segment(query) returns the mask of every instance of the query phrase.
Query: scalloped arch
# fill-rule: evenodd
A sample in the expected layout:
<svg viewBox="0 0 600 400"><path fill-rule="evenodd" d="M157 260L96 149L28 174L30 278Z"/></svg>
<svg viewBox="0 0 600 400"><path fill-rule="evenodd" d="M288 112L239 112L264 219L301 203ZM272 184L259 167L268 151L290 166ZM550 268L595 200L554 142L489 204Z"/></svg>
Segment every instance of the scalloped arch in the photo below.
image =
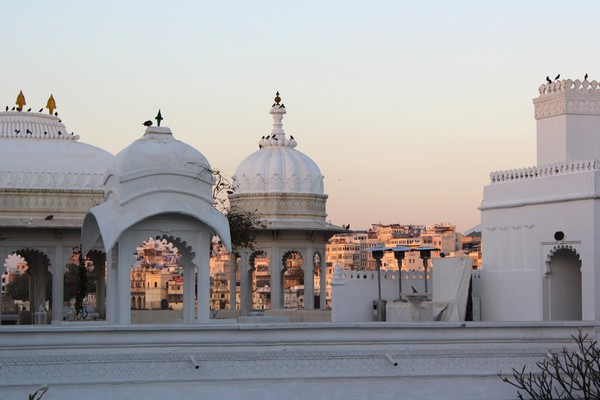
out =
<svg viewBox="0 0 600 400"><path fill-rule="evenodd" d="M550 265L553 257L555 256L558 251L563 250L568 250L574 253L577 257L581 264L581 257L578 251L574 246L565 244L561 244L553 247L548 253L546 257L545 266L544 276L547 277L551 273L551 269Z"/></svg>

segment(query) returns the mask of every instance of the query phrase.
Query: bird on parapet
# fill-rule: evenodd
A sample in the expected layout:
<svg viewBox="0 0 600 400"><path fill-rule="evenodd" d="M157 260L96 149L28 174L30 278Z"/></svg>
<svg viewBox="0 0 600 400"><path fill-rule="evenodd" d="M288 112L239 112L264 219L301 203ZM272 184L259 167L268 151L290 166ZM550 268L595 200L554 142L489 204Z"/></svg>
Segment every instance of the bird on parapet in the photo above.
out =
<svg viewBox="0 0 600 400"><path fill-rule="evenodd" d="M270 137L270 135L269 135L264 139L268 140Z"/></svg>
<svg viewBox="0 0 600 400"><path fill-rule="evenodd" d="M150 120L148 120L144 122L143 125L147 127L148 127L152 126L153 122Z"/></svg>
<svg viewBox="0 0 600 400"><path fill-rule="evenodd" d="M584 80L587 80L588 78L588 74L586 73L584 77Z"/></svg>
<svg viewBox="0 0 600 400"><path fill-rule="evenodd" d="M54 216L55 215L49 215L44 218L47 222L48 221L53 220Z"/></svg>
<svg viewBox="0 0 600 400"><path fill-rule="evenodd" d="M547 83L552 83L552 81L547 75L546 79Z"/></svg>
<svg viewBox="0 0 600 400"><path fill-rule="evenodd" d="M26 133L28 134L32 134L32 132L28 129L26 129Z"/></svg>
<svg viewBox="0 0 600 400"><path fill-rule="evenodd" d="M414 293L418 293L418 291L415 287L411 285L412 292Z"/></svg>
<svg viewBox="0 0 600 400"><path fill-rule="evenodd" d="M560 77L560 73L555 77L555 81L559 79Z"/></svg>
<svg viewBox="0 0 600 400"><path fill-rule="evenodd" d="M15 108L17 107L12 107L11 111L15 111Z"/></svg>
<svg viewBox="0 0 600 400"><path fill-rule="evenodd" d="M15 128L15 133L19 134L20 132L20 130L16 130Z"/></svg>
<svg viewBox="0 0 600 400"><path fill-rule="evenodd" d="M27 112L31 112L31 108L30 107L27 111Z"/></svg>
<svg viewBox="0 0 600 400"><path fill-rule="evenodd" d="M59 129L58 134L58 135L62 135L62 133Z"/></svg>
<svg viewBox="0 0 600 400"><path fill-rule="evenodd" d="M293 136L294 135L290 135L290 140L295 140Z"/></svg>
<svg viewBox="0 0 600 400"><path fill-rule="evenodd" d="M54 115L58 117L58 112L55 112Z"/></svg>
<svg viewBox="0 0 600 400"><path fill-rule="evenodd" d="M38 111L39 113L43 112L43 108L42 108Z"/></svg>

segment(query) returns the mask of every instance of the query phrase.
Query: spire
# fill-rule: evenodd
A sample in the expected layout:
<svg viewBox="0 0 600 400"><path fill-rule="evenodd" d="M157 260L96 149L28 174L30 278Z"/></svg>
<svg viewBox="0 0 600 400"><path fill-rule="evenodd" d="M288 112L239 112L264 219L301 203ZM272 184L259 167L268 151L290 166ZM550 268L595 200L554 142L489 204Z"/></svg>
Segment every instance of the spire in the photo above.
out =
<svg viewBox="0 0 600 400"><path fill-rule="evenodd" d="M279 147L284 146L293 148L297 145L296 141L290 135L290 140L286 139L282 121L283 117L286 113L285 105L281 102L281 98L279 92L276 92L276 97L274 98L275 104L274 102L269 113L273 116L273 128L270 135L262 138L259 142L259 147L260 149L268 147Z"/></svg>
<svg viewBox="0 0 600 400"><path fill-rule="evenodd" d="M278 90L276 93L275 102L272 107L270 113L273 117L274 121L273 125L273 129L271 133L271 137L280 140L285 140L285 133L283 129L282 121L283 117L286 113L285 107L283 103L280 104L281 100Z"/></svg>
<svg viewBox="0 0 600 400"><path fill-rule="evenodd" d="M163 117L162 117L160 109L159 110L157 116L155 118L157 122L157 126L160 127L161 122L163 119Z"/></svg>
<svg viewBox="0 0 600 400"><path fill-rule="evenodd" d="M57 108L56 105L55 101L52 94L51 94L47 102L46 107L49 111L49 113L51 116L56 108Z"/></svg>
<svg viewBox="0 0 600 400"><path fill-rule="evenodd" d="M26 105L26 101L23 93L21 89L15 103L18 107L18 111L22 111L23 110L23 106Z"/></svg>

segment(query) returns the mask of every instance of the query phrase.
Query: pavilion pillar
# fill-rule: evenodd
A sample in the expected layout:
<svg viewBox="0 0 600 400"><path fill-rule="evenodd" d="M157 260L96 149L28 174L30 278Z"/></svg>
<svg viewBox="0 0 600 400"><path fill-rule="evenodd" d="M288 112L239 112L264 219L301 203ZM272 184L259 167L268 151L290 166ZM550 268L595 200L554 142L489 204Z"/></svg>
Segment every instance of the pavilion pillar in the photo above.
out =
<svg viewBox="0 0 600 400"><path fill-rule="evenodd" d="M320 273L320 310L326 310L327 292L327 276L326 263L325 250L323 247L320 251L321 256L320 259L320 267L319 265Z"/></svg>
<svg viewBox="0 0 600 400"><path fill-rule="evenodd" d="M283 274L283 268L281 264L281 259L280 250L278 246L273 246L270 259L269 258L271 277L271 309L283 309L283 286L282 282Z"/></svg>
<svg viewBox="0 0 600 400"><path fill-rule="evenodd" d="M239 264L240 272L240 315L244 316L248 315L252 308L252 282L250 270L251 266L249 264L249 256L247 251L241 250L240 253L240 260Z"/></svg>
<svg viewBox="0 0 600 400"><path fill-rule="evenodd" d="M106 258L106 262L107 266L106 271L107 275L106 278L107 284L105 288L106 298L106 321L115 324L117 323L117 285L118 287L117 278L118 243L113 248L107 249Z"/></svg>
<svg viewBox="0 0 600 400"><path fill-rule="evenodd" d="M52 260L51 258L52 276L52 324L57 324L62 322L63 318L64 288L64 279L65 269L69 255L69 251L65 251L65 248L61 246L57 246L54 250L54 255Z"/></svg>
<svg viewBox="0 0 600 400"><path fill-rule="evenodd" d="M199 233L199 241L197 244L198 251L196 251L196 256L198 260L198 275L197 290L196 294L198 303L197 316L197 323L210 322L210 252L211 238L209 233L204 231ZM190 293L193 293L194 286L192 286ZM187 279L184 276L184 285ZM184 297L186 292L188 290L184 290Z"/></svg>
<svg viewBox="0 0 600 400"><path fill-rule="evenodd" d="M302 267L304 271L304 309L311 310L315 308L314 301L314 262L313 257L314 249L311 247L309 247L304 257L303 256L304 261Z"/></svg>
<svg viewBox="0 0 600 400"><path fill-rule="evenodd" d="M119 249L117 257L118 261L116 272L117 277L116 298L116 323L122 325L127 325L131 323L131 295L130 281L132 262L132 253L134 255L135 247L131 245L131 241L129 237L124 237L119 240Z"/></svg>
<svg viewBox="0 0 600 400"><path fill-rule="evenodd" d="M230 263L229 261L230 269L229 286L230 294L229 298L230 310L235 310L237 302L237 280L236 276L237 266L237 257L233 250L230 254Z"/></svg>

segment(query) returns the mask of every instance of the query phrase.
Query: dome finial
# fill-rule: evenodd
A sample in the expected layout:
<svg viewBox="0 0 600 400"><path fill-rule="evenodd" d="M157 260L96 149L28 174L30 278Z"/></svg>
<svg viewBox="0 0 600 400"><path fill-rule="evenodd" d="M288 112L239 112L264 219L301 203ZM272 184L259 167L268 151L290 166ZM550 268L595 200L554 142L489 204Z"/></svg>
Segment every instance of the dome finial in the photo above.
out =
<svg viewBox="0 0 600 400"><path fill-rule="evenodd" d="M26 101L23 93L22 90L21 90L16 100L16 103L18 107L18 111L22 111L23 107L26 103Z"/></svg>
<svg viewBox="0 0 600 400"><path fill-rule="evenodd" d="M161 122L163 119L163 117L162 117L160 109L159 110L157 116L155 118L157 122L157 126L160 127Z"/></svg>
<svg viewBox="0 0 600 400"><path fill-rule="evenodd" d="M52 94L51 94L47 102L46 107L49 111L49 113L51 116L56 108L56 104Z"/></svg>
<svg viewBox="0 0 600 400"><path fill-rule="evenodd" d="M279 105L279 104L281 100L280 95L279 97L279 93L277 90L276 95L275 99L274 97L275 104Z"/></svg>

